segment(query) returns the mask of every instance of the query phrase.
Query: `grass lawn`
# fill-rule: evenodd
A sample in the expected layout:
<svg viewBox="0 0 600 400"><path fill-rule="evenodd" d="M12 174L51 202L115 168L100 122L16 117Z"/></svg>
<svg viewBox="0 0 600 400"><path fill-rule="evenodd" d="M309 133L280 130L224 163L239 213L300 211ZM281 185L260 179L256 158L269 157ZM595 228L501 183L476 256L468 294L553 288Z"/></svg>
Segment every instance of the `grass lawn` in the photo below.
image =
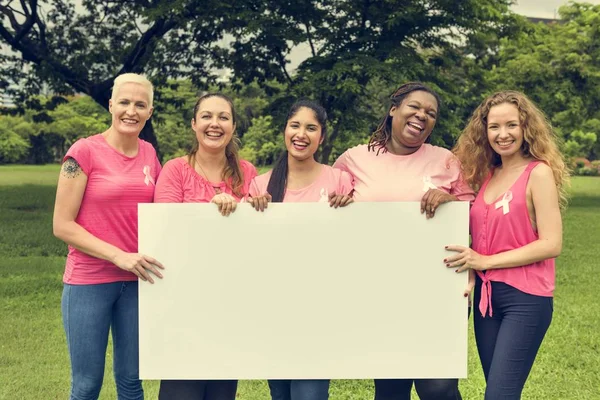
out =
<svg viewBox="0 0 600 400"><path fill-rule="evenodd" d="M64 399L68 397L70 371L60 312L61 283L66 246L52 236L51 222L58 166L0 166L0 312L2 316L0 330L0 399ZM600 310L598 298L600 280L596 279L600 247L600 178L578 177L573 180L573 199L565 217L563 253L557 261L557 286L554 307L554 319L539 354L523 394L523 399L557 400L570 399L600 399ZM463 399L483 399L484 382L470 327L469 378L460 382ZM372 399L372 381L332 381L330 399ZM242 400L268 399L268 388L264 381L246 381L239 383L238 398ZM105 382L100 399L115 399L111 352L107 356ZM147 399L157 398L158 382L144 382Z"/></svg>

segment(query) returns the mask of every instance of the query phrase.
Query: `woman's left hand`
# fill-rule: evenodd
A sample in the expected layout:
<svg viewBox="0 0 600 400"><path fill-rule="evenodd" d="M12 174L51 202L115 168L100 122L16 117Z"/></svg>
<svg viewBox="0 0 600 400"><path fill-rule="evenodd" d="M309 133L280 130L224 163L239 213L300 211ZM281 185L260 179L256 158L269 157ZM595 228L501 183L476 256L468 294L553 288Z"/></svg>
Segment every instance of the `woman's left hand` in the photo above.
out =
<svg viewBox="0 0 600 400"><path fill-rule="evenodd" d="M426 213L426 219L433 218L436 210L441 204L445 203L458 200L455 196L438 189L429 189L422 198L421 203L421 213Z"/></svg>
<svg viewBox="0 0 600 400"><path fill-rule="evenodd" d="M333 193L332 192L329 196L329 201L330 207L336 208L340 207L344 207L353 202L353 198L351 196L347 195L340 195Z"/></svg>
<svg viewBox="0 0 600 400"><path fill-rule="evenodd" d="M459 253L444 259L444 262L448 268L453 268L460 267L455 271L458 273L465 271L469 269L483 271L490 269L489 256L481 255L468 247L456 245L449 246L446 246L446 250L457 252Z"/></svg>
<svg viewBox="0 0 600 400"><path fill-rule="evenodd" d="M234 197L226 193L221 193L216 195L211 199L211 203L217 204L219 212L224 216L227 216L234 212L237 206L237 202Z"/></svg>

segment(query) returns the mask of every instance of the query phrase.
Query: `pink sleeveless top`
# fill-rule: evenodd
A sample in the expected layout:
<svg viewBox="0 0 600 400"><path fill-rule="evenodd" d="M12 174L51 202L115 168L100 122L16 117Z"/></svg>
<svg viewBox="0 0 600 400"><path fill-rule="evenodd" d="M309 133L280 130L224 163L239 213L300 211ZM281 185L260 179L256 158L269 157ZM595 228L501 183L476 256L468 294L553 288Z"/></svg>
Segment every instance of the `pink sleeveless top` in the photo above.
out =
<svg viewBox="0 0 600 400"><path fill-rule="evenodd" d="M526 188L531 172L540 161L532 161L510 189L490 204L486 204L484 200L484 194L492 175L488 176L477 196L470 211L470 229L472 237L472 249L483 255L492 255L522 247L538 239L538 235L531 225L526 198ZM491 281L502 282L514 287L523 292L537 296L552 297L555 284L555 259L548 259L531 264L512 268L488 270L484 272L477 271L478 276L483 280L479 310L484 318L487 312L492 316L492 305L491 298L492 294Z"/></svg>

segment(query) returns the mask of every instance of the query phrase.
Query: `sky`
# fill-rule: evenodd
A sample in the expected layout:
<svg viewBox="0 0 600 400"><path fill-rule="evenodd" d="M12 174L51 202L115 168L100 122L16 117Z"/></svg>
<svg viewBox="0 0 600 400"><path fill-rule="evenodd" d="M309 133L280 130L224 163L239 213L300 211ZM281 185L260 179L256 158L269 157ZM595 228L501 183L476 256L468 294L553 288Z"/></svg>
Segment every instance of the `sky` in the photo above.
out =
<svg viewBox="0 0 600 400"><path fill-rule="evenodd" d="M568 3L568 0L517 0L515 5L512 8L514 12L528 17L547 18L558 18L558 11L559 7ZM600 4L600 0L585 0L584 2L595 4Z"/></svg>

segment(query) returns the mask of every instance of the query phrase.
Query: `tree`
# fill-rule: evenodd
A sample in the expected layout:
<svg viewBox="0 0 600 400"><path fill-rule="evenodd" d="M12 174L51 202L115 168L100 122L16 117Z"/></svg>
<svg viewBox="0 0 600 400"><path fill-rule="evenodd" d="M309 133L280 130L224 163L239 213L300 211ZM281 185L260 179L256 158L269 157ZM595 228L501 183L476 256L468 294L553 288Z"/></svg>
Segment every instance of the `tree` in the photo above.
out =
<svg viewBox="0 0 600 400"><path fill-rule="evenodd" d="M107 110L112 82L117 75L125 72L146 73L159 88L169 78L189 76L196 85L204 85L215 77L211 72L212 59L218 56L218 42L229 25L238 23L236 17L246 4L242 2L223 2L219 0L181 0L176 2L164 0L133 0L129 1L97 0L82 0L83 13L76 13L74 3L68 0L11 0L0 3L0 51L0 88L19 96L22 101L30 95L49 90L58 94L85 93ZM148 121L140 136L157 146L152 121Z"/></svg>
<svg viewBox="0 0 600 400"><path fill-rule="evenodd" d="M0 119L0 164L19 162L25 158L29 148L29 142L19 135L13 128L23 123L22 118L18 117L9 116Z"/></svg>
<svg viewBox="0 0 600 400"><path fill-rule="evenodd" d="M319 101L328 111L331 124L330 134L322 145L321 162L330 162L336 146L354 137L354 142L364 141L371 128L382 115L380 105L375 103L381 94L372 90L386 87L386 95L401 82L412 80L434 81L435 72L428 68L426 53L443 53L446 49L458 48L482 35L504 34L505 27L514 21L508 9L510 0L473 0L457 2L444 0L422 1L379 1L301 0L294 2L265 3L252 22L233 29L234 41L226 57L235 76L245 83L255 81L264 85L274 79L286 85L286 90L279 92L273 106L284 111L296 97L309 97ZM287 59L293 46L301 45L309 49L310 54L294 73L287 70Z"/></svg>
<svg viewBox="0 0 600 400"><path fill-rule="evenodd" d="M600 146L596 139L600 134L600 48L600 5L571 3L558 9L561 19L559 23L529 25L523 33L510 40L502 40L497 65L489 74L489 84L491 89L514 89L521 90L533 99L548 116L557 132L568 145L566 149L567 154L587 157L591 159L600 157Z"/></svg>

